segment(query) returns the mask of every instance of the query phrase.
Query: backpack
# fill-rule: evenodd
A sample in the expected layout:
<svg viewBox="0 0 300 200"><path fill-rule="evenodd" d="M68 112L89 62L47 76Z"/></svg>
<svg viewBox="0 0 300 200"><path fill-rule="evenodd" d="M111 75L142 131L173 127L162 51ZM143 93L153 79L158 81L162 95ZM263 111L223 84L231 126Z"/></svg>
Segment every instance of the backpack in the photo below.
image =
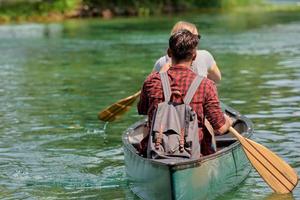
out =
<svg viewBox="0 0 300 200"><path fill-rule="evenodd" d="M171 97L175 94L171 92L169 80L167 72L160 73L160 74L165 101L158 104L153 116L149 137L147 151L147 157L155 159L164 159L177 157L180 158L190 158L194 159L200 157L200 146L198 132L198 123L197 114L192 109L190 105L189 105L193 97L203 78L201 76L197 76L193 81L188 90L186 95L183 99L182 103L177 103L173 102Z"/></svg>

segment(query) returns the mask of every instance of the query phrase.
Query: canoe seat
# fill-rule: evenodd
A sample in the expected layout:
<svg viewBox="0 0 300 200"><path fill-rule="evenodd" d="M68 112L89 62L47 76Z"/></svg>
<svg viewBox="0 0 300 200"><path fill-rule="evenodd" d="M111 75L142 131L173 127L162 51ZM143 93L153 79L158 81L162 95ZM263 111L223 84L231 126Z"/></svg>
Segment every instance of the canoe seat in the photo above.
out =
<svg viewBox="0 0 300 200"><path fill-rule="evenodd" d="M216 142L218 150L219 150L232 144L238 140L236 138L232 138L228 137L220 138L217 137L216 140Z"/></svg>

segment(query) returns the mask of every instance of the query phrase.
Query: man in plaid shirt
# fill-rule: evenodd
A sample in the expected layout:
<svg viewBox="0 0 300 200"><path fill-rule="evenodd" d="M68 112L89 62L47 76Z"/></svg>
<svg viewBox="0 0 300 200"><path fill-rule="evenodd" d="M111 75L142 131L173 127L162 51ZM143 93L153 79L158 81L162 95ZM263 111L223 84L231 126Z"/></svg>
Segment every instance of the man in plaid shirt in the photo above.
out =
<svg viewBox="0 0 300 200"><path fill-rule="evenodd" d="M211 136L205 127L204 122L205 117L210 123L217 134L222 134L226 132L232 123L229 117L225 116L221 110L216 87L213 81L206 78L204 78L197 90L190 104L192 108L197 114L199 130L199 141L201 145L201 151L202 155L207 155L214 152L211 147ZM197 45L199 41L199 37L186 30L182 30L177 32L170 37L169 42L168 56L172 58L172 65L167 72L169 79L172 93L181 94L183 98L185 96L190 85L197 75L192 71L190 67L196 56ZM148 76L144 82L138 105L138 110L139 114L148 115L149 122L148 125L151 125L153 114L158 104L164 101L164 96L160 76L158 72L154 72ZM144 152L147 145L147 138L141 142L142 150ZM182 98L176 98L172 101L180 103Z"/></svg>

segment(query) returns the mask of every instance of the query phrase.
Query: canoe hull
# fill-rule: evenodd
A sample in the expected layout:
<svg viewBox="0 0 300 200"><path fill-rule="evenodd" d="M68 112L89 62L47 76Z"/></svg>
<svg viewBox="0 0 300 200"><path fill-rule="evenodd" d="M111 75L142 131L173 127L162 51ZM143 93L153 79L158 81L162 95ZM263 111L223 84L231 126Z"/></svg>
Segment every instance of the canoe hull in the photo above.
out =
<svg viewBox="0 0 300 200"><path fill-rule="evenodd" d="M217 153L199 159L186 161L186 162L163 163L158 160L144 158L138 155L135 148L129 144L128 136L139 129L139 127L145 122L138 122L138 123L129 128L123 135L124 151L126 173L128 177L130 189L138 196L143 199L174 199L178 200L185 199L212 199L232 189L241 183L247 176L252 168L239 142L234 142ZM252 123L246 118L242 116L238 117L246 123L246 132L244 132L244 137L249 137L252 133Z"/></svg>
<svg viewBox="0 0 300 200"><path fill-rule="evenodd" d="M243 151L239 145L231 151L217 158L206 160L197 164L198 166L185 169L179 169L175 166L160 165L145 159L138 158L127 149L124 149L126 171L129 181L129 185L131 189L135 194L143 199L211 199L230 190L235 187L245 179L251 170L251 166Z"/></svg>
<svg viewBox="0 0 300 200"><path fill-rule="evenodd" d="M172 192L170 173L169 167L165 165L158 165L146 159L139 159L127 149L124 149L125 161L126 172L129 182L129 186L132 191L138 196L143 199L171 199L171 190ZM160 191L165 191L163 193Z"/></svg>
<svg viewBox="0 0 300 200"><path fill-rule="evenodd" d="M216 158L202 162L199 167L190 168L182 170L172 170L171 180L173 181L173 193L174 199L214 199L215 197L228 191L235 187L243 181L247 176L251 170L251 166L242 149L238 146L229 152Z"/></svg>

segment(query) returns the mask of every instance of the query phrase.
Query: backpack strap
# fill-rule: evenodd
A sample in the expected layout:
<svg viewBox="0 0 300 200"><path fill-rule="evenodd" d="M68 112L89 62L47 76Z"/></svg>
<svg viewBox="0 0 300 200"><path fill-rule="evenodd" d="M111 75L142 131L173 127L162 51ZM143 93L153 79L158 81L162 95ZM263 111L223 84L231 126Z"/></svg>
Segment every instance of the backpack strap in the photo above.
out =
<svg viewBox="0 0 300 200"><path fill-rule="evenodd" d="M184 98L184 103L188 105L189 105L195 93L203 79L203 77L198 75L196 77L191 84Z"/></svg>
<svg viewBox="0 0 300 200"><path fill-rule="evenodd" d="M169 102L170 100L171 94L171 90L168 76L167 72L161 72L163 73L159 73L161 78L162 86L164 94L165 102Z"/></svg>

